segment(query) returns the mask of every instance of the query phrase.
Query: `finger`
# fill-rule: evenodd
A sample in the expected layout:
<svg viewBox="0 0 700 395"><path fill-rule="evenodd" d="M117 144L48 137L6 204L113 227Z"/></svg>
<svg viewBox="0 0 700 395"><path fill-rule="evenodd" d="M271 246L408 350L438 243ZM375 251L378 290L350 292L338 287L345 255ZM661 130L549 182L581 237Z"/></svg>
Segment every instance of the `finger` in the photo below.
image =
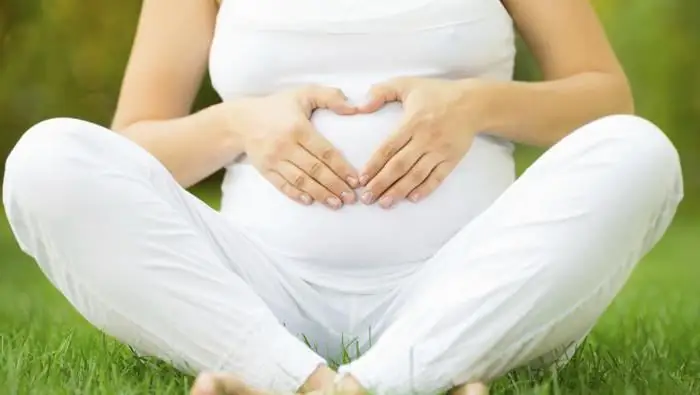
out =
<svg viewBox="0 0 700 395"><path fill-rule="evenodd" d="M326 165L317 158L307 151L301 146L297 146L297 149L293 150L288 160L301 169L312 178L329 190L335 195L340 197L343 202L350 204L355 202L355 195L351 187Z"/></svg>
<svg viewBox="0 0 700 395"><path fill-rule="evenodd" d="M377 111L385 104L390 102L401 101L401 98L404 97L406 92L408 79L402 78L396 78L386 82L373 85L368 92L369 100L365 103L357 108L358 112L363 113L369 113Z"/></svg>
<svg viewBox="0 0 700 395"><path fill-rule="evenodd" d="M338 88L319 86L313 86L308 88L307 93L311 102L312 109L322 108L324 109L328 109L340 115L351 115L357 113L357 108L349 103L347 98L343 92Z"/></svg>
<svg viewBox="0 0 700 395"><path fill-rule="evenodd" d="M423 199L432 193L444 180L454 168L456 164L446 162L442 162L436 166L424 182L414 189L409 195L409 200L415 203Z"/></svg>
<svg viewBox="0 0 700 395"><path fill-rule="evenodd" d="M386 205L390 207L392 203L391 199L385 199L383 195L394 184L408 173L425 153L424 147L413 142L408 144L395 155L391 159L371 181L367 185L365 191L362 195L363 203L370 204L377 198L382 197L382 206Z"/></svg>
<svg viewBox="0 0 700 395"><path fill-rule="evenodd" d="M409 143L412 137L412 132L409 122L399 127L398 131L393 134L372 156L361 172L359 180L362 186L366 186L382 169L405 145Z"/></svg>
<svg viewBox="0 0 700 395"><path fill-rule="evenodd" d="M391 85L387 84L379 84L381 85L376 85L371 88L368 93L368 101L358 106L358 112L363 113L369 113L374 112L383 107L385 103L393 102L398 100L398 95Z"/></svg>
<svg viewBox="0 0 700 395"><path fill-rule="evenodd" d="M277 171L283 178L295 188L299 190L307 193L315 200L324 204L330 208L335 209L341 208L343 204L341 200L298 167L292 163L287 161L283 161L278 164Z"/></svg>
<svg viewBox="0 0 700 395"><path fill-rule="evenodd" d="M313 198L307 193L295 187L286 180L282 175L277 172L273 171L267 171L264 175L276 188L289 197L294 200L300 203L305 205L309 205L313 203Z"/></svg>
<svg viewBox="0 0 700 395"><path fill-rule="evenodd" d="M306 130L302 131L298 140L299 144L316 158L323 163L339 177L345 181L351 188L355 188L359 186L358 177L355 170L330 142L312 128L313 127L309 124Z"/></svg>
<svg viewBox="0 0 700 395"><path fill-rule="evenodd" d="M390 188L383 195L379 201L380 206L384 208L390 208L401 200L406 198L409 194L425 182L437 166L443 162L442 156L436 153L432 152L422 156L414 166L410 170L410 171L399 180Z"/></svg>

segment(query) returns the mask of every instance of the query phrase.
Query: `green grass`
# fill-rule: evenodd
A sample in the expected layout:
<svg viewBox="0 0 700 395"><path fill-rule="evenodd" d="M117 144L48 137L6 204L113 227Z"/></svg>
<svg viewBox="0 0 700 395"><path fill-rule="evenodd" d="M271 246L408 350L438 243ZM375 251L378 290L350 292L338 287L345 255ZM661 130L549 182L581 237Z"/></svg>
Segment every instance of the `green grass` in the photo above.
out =
<svg viewBox="0 0 700 395"><path fill-rule="evenodd" d="M676 222L660 245L641 263L628 285L607 312L572 362L557 373L520 370L498 381L494 386L495 394L657 394L661 395L700 394L700 221L684 218ZM0 394L186 394L192 379L157 361L137 357L126 347L103 335L85 323L47 282L33 263L18 250L7 227L3 224L0 228L0 372Z"/></svg>

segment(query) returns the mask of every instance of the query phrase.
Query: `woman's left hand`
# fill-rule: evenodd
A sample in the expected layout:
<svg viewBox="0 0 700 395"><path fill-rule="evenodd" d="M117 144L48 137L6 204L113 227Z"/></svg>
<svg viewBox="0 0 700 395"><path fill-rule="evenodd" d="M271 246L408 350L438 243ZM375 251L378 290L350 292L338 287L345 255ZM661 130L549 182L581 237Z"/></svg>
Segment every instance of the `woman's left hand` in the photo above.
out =
<svg viewBox="0 0 700 395"><path fill-rule="evenodd" d="M455 81L419 78L399 78L371 87L369 103L359 108L359 112L374 112L388 102L399 101L403 103L404 119L396 131L373 155L361 173L360 182L366 187L360 198L367 205L378 201L383 208L389 208L406 198L415 203L432 193L452 171L469 150L475 135L480 129L477 118L481 111L482 103L478 96L480 82L476 80Z"/></svg>

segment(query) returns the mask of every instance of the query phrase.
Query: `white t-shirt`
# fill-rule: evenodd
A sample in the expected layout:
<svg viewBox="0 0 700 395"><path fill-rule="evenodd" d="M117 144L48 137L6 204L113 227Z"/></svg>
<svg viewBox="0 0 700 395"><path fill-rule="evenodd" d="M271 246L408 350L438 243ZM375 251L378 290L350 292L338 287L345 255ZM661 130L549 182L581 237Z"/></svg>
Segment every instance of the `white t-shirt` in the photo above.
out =
<svg viewBox="0 0 700 395"><path fill-rule="evenodd" d="M248 95L268 94L287 88L312 83L339 87L354 101L363 101L370 85L394 77L406 75L455 79L472 77L508 80L512 78L515 51L513 21L498 0L224 0L219 13L210 59L210 71L214 87L225 101ZM223 187L222 213L275 254L293 260L310 271L350 269L350 275L362 269L400 275L402 265L425 261L459 230L486 208L514 181L514 169L511 143L482 134L462 162L433 194L417 204L402 202L389 211L359 203L334 212L319 203L309 207L294 202L270 185L252 166L241 161L228 167ZM316 111L311 119L318 131L328 138L358 170L394 129L402 117L401 104L393 103L371 115L340 116L324 111Z"/></svg>

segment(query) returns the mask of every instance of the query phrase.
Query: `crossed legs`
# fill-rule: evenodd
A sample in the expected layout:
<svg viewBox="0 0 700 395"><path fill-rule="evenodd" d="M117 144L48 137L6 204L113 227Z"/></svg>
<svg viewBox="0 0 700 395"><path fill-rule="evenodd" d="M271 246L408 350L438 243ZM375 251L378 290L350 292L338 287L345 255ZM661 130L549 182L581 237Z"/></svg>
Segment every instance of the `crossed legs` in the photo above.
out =
<svg viewBox="0 0 700 395"><path fill-rule="evenodd" d="M392 312L392 323L366 355L338 370L365 388L381 393L431 393L444 390L466 391L465 383L487 382L522 364L554 360L585 336L625 282L637 261L661 238L683 194L677 153L666 137L652 124L631 116L613 116L596 121L577 130L548 151L486 211L451 239L419 272L405 281ZM59 119L39 124L23 137L7 161L3 195L6 211L21 247L35 258L49 279L91 323L142 352L168 360L186 371L232 371L247 388L287 393L296 391L325 362L281 325L269 307L284 302L284 293L274 294L282 280L261 249L199 200L179 187L157 160L131 142L98 126L77 120ZM475 383L469 390L486 390Z"/></svg>

